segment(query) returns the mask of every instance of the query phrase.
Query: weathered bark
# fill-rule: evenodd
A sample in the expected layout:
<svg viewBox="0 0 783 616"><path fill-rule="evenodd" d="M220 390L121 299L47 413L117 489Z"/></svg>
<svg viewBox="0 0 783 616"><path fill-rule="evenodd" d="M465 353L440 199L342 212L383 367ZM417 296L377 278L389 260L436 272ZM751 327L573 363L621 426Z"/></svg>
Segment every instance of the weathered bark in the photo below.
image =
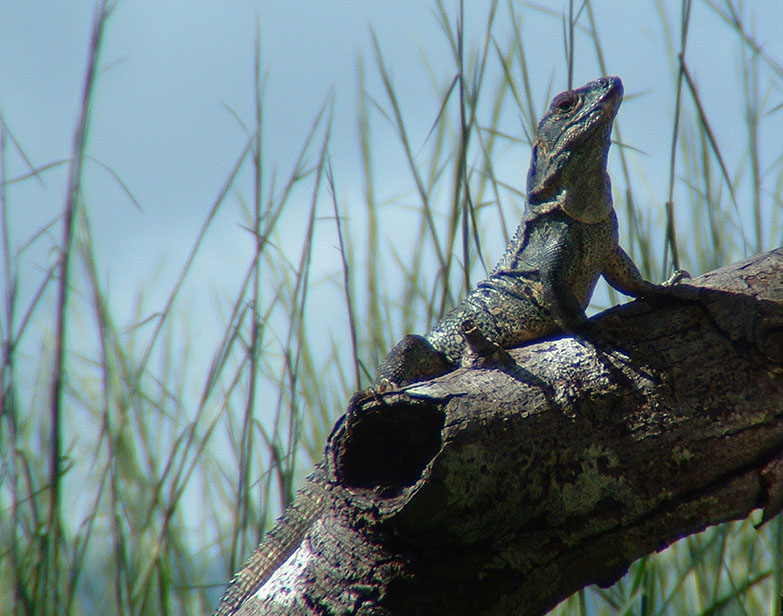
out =
<svg viewBox="0 0 783 616"><path fill-rule="evenodd" d="M569 335L510 351L516 363L460 370L400 392L355 399L330 436L325 455L325 472L317 476L331 503L292 555L242 608L240 614L350 613L361 614L540 614L588 583L611 584L634 560L683 536L720 522L744 518L760 507L765 521L783 507L783 248L690 281L682 291L615 308L597 317L602 328L624 351Z"/></svg>

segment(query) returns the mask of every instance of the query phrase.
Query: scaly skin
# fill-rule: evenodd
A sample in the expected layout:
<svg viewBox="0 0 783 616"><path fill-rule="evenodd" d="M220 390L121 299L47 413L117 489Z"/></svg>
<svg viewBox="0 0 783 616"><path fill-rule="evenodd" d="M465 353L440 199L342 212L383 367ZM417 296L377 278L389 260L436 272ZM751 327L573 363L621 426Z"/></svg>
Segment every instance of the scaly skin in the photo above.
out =
<svg viewBox="0 0 783 616"><path fill-rule="evenodd" d="M557 331L574 329L585 321L585 310L599 275L623 293L639 297L662 288L642 279L639 271L618 243L617 220L612 203L610 181L606 169L612 123L622 99L621 79L610 76L556 96L539 124L527 184L527 211L503 257L488 277L424 336L407 335L390 353L379 368L375 388L383 389L436 376L458 367L467 347L462 324L471 320L478 330L478 338L503 348L517 346ZM328 501L323 471L319 466L283 516L229 586L215 616L239 615L246 599L255 593L299 546Z"/></svg>
<svg viewBox="0 0 783 616"><path fill-rule="evenodd" d="M268 532L263 541L241 569L230 582L222 598L221 603L213 616L240 616L242 604L264 584L284 561L298 548L305 534L319 516L325 505L326 495L323 479L323 470L319 465L311 475L307 477L305 484L297 493L296 500L287 508L283 517L279 519L272 530Z"/></svg>
<svg viewBox="0 0 783 616"><path fill-rule="evenodd" d="M619 291L637 297L659 291L661 286L645 281L628 255L618 244L618 224L612 201L610 180L606 170L612 124L622 99L623 88L619 77L608 77L591 82L580 88L557 95L538 125L528 177L526 213L503 257L488 277L423 336L407 335L389 354L379 368L374 387L380 390L434 377L458 367L468 348L462 329L463 322L470 319L488 340L503 348L518 346L559 331L572 331L585 322L585 310L600 275Z"/></svg>

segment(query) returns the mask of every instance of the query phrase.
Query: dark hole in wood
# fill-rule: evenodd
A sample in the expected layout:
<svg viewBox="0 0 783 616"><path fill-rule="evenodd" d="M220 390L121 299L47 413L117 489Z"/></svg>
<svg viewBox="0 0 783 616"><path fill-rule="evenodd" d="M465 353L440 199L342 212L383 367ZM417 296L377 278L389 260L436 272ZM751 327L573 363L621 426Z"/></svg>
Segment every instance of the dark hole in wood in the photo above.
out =
<svg viewBox="0 0 783 616"><path fill-rule="evenodd" d="M351 487L370 488L380 487L395 490L411 485L419 479L424 468L440 448L442 431L445 415L436 405L399 403L392 406L382 405L349 419L337 452L337 471L343 483Z"/></svg>

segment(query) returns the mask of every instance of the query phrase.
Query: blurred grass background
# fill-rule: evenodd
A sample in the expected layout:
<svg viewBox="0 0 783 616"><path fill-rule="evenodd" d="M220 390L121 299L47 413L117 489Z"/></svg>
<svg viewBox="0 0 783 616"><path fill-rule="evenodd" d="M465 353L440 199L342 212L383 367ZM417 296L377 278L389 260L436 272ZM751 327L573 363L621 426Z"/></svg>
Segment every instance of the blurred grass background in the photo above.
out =
<svg viewBox="0 0 783 616"><path fill-rule="evenodd" d="M8 158L31 159L5 118L0 115L0 209L2 233L3 304L0 313L3 340L0 457L0 614L196 614L213 610L226 582L258 543L319 455L326 435L353 391L369 384L378 361L405 332L425 330L495 263L521 214L530 138L550 96L562 89L558 83L533 83L521 24L529 13L544 13L560 23L561 36L551 43L572 76L575 53L591 53L603 75L615 50L603 47L601 36L613 24L597 23L591 2L565 2L555 10L534 3L487 2L482 36L466 40L461 5L435 1L428 5L451 51L451 65L431 65L432 90L421 94L436 110L428 134L410 134L406 121L412 102L398 95L404 67L391 67L376 36L372 53L359 58L356 115L364 195L361 204L344 201L341 176L331 165L333 99L327 98L293 161L266 159L265 116L260 42L255 45L254 116L238 118L247 136L208 213L181 262L179 278L167 284L164 303L149 305L147 288L139 289L133 319L122 319L112 310L112 289L101 273L84 169L90 163L89 138L102 45L111 34L110 6L99 3L91 39L80 113L70 158L9 177ZM673 13L656 2L670 67L672 108L649 120L672 136L668 184L648 186L636 157L645 144L624 142L621 108L610 163L623 243L651 280L663 280L676 265L700 273L781 244L783 153L780 125L782 68L745 20L749 2L683 1ZM715 527L641 560L613 588L583 590L556 609L554 614L781 614L783 523L779 516L757 532L749 520ZM716 44L732 44L741 72L726 71L726 82L743 100L731 118L714 119L686 60L693 4L719 18ZM180 292L199 265L199 255L226 219L242 226L254 247L233 298L215 297L205 288L194 301ZM54 165L68 167L67 191L53 198L51 223L22 238L11 225L14 185L39 182ZM380 194L376 185L388 162L376 156L378 125L398 142L399 161L410 175L396 196ZM218 305L222 335L205 358L190 327L191 317L208 300ZM20 272L29 272L30 247L45 245L56 257L48 268L37 268L33 294L19 294ZM733 122L745 135L744 147L726 150L717 137L716 123ZM323 250L339 251L341 267L324 276L316 266ZM510 152L520 159L515 176L499 173L493 162ZM311 294L326 284L334 289L335 305L312 304ZM603 285L594 298L593 312L621 300ZM193 380L192 361L208 362L205 379ZM772 1L752 14L758 19L781 7ZM499 21L512 25L510 37L496 34ZM136 199L120 177L114 177L132 202ZM502 120L509 112L519 122L512 128ZM253 178L248 192L238 177Z"/></svg>

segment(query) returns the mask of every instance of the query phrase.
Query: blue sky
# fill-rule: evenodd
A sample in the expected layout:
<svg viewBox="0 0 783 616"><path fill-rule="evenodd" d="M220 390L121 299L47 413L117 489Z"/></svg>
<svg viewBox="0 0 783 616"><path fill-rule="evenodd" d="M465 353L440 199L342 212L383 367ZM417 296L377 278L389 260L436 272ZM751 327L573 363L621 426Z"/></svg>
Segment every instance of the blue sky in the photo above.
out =
<svg viewBox="0 0 783 616"><path fill-rule="evenodd" d="M334 97L334 134L330 151L336 175L349 202L360 197L361 172L356 129L357 57L364 57L370 92L378 101L384 97L372 59L370 28L376 33L400 94L410 133L423 142L438 110L429 70L438 71L441 87L450 73L451 59L430 5L419 1L377 2L201 2L120 2L108 26L88 153L113 170L135 195L143 210L139 213L100 165L89 165L86 186L89 210L104 266L115 285L131 290L180 262L244 143L245 134L227 107L246 122L252 121L253 46L257 20L260 25L265 85L265 159L282 170L289 167L316 113L331 92ZM4 3L0 8L0 52L5 60L0 74L0 107L5 121L36 167L68 157L81 93L93 5L91 0L62 3ZM625 142L642 151L639 170L652 185L652 199L666 194L674 80L661 26L653 2L596 2L596 17L610 72L624 77L627 97L619 118ZM736 43L712 12L696 2L687 57L722 146L729 152L745 147L735 114L740 103ZM549 83L555 92L566 88L561 23L558 17L520 7L533 87L540 92L539 107L544 110ZM29 182L11 188L15 233L20 242L62 209L65 168L45 174L46 191ZM779 57L783 19L777 2L756 2L747 13L770 55ZM385 170L378 176L382 191L392 192L405 168L393 135L380 128L374 145ZM576 85L593 78L599 73L588 40L577 36ZM468 37L483 30L488 2L468 3ZM529 153L521 148L511 153L521 184ZM676 34L680 2L663 2ZM9 156L9 177L26 171L18 156ZM497 35L503 37L509 28L498 19ZM236 251L243 241L226 241ZM223 273L211 279L219 285Z"/></svg>
<svg viewBox="0 0 783 616"><path fill-rule="evenodd" d="M139 200L144 212L138 212L99 165L88 166L87 203L105 266L122 287L137 287L165 263L179 262L244 143L244 132L227 107L247 122L252 120L253 44L257 19L261 29L263 66L266 73L265 102L266 160L284 170L290 164L316 113L329 94L333 92L335 127L331 153L338 180L350 198L358 198L361 178L355 120L357 57L364 57L371 95L383 99L370 46L370 27L376 33L401 96L410 132L423 143L437 109L430 74L421 57L426 56L443 81L452 66L444 38L429 5L420 1L374 2L341 1L245 2L160 3L138 0L119 4L109 24L96 97L89 153L116 173ZM3 3L0 7L0 51L4 60L0 76L0 109L7 124L36 167L68 157L80 98L93 6L91 0L62 3ZM653 2L596 2L596 17L610 72L623 77L628 98L619 115L625 142L645 152L639 162L657 197L666 183L674 82L663 33ZM723 147L732 152L744 146L734 113L739 104L735 42L714 14L696 2L687 57ZM534 86L540 93L540 109L544 108L549 83L556 92L566 87L560 19L533 10L520 8ZM48 190L41 192L28 185L13 187L11 207L19 210L14 230L22 240L63 207L63 167L44 176ZM747 13L772 57L779 57L783 19L777 2L755 2ZM403 162L392 135L380 131L375 145L385 165L388 186L398 186ZM593 51L585 37L577 37L576 84L598 75ZM468 36L483 29L488 2L468 3ZM512 154L523 178L529 153L522 148ZM680 2L663 2L676 30ZM8 176L25 171L18 157L10 156ZM501 37L508 29L501 18L496 30Z"/></svg>
<svg viewBox="0 0 783 616"><path fill-rule="evenodd" d="M330 153L344 215L361 230L363 183L357 127L357 67L362 57L370 97L389 108L373 57L371 30L375 32L398 93L415 152L423 147L439 108L439 97L454 74L454 64L430 3L419 0L349 0L173 1L122 0L108 23L94 105L88 153L96 162L87 163L84 192L103 277L114 310L123 326L132 324L137 294L144 293L143 316L160 310L208 212L248 139L239 121L252 124L254 42L259 24L264 75L264 153L268 181L288 172L318 110L331 95L334 115ZM0 114L35 168L68 158L81 98L94 1L44 2L0 2ZM600 0L593 5L609 73L623 77L627 96L617 118L628 151L638 208L653 225L661 221L667 193L675 84L674 64L657 6L661 6L678 40L680 1ZM737 195L742 218L747 219L747 143L744 129L739 39L704 2L695 2L686 57L730 172L739 176ZM209 351L203 365L192 367L199 384L221 331L223 316L252 253L252 240L242 228L241 202L252 194L251 176L244 172L205 245L180 302L197 344ZM390 257L385 269L394 280L393 253L405 250L405 210L416 205L415 194L396 135L377 111L372 111L376 187L384 207L384 237ZM552 95L567 86L560 13L568 2L543 2L555 15L516 1L539 115ZM7 186L12 245L18 249L63 210L67 165L58 165L40 176ZM778 0L745 2L744 21L772 58L783 64L783 11ZM762 82L762 167L769 170L782 155L781 76ZM61 238L57 225L28 247L19 261L24 305L57 257L52 248ZM345 325L338 284L315 287L310 327L329 336L344 336ZM310 194L303 190L282 221L276 241L287 258L297 261ZM340 263L332 222L324 220L317 239L314 278L328 280L339 277ZM529 146L521 142L499 150L496 165L501 178L522 189L529 158ZM600 75L592 43L583 33L576 33L575 86ZM466 18L468 49L473 49L484 29L489 2L468 1ZM7 177L15 178L29 171L21 155L11 145L6 153ZM51 313L39 311L38 336L27 341L32 356L52 328ZM500 230L489 225L487 255L490 267L503 252ZM765 177L766 212L779 209L777 175ZM511 31L505 2L501 2L494 36L504 42ZM501 126L510 134L523 138L520 115L506 110ZM679 232L684 250L694 239L686 219ZM136 197L139 210L103 165L109 167ZM615 154L611 160L616 190L623 190ZM504 216L514 226L523 206L521 202ZM688 201L687 187L677 183L678 204ZM88 310L89 303L77 297L73 310ZM491 69L490 84L500 76L496 62ZM455 19L457 2L444 2ZM663 234L654 252L662 254Z"/></svg>

